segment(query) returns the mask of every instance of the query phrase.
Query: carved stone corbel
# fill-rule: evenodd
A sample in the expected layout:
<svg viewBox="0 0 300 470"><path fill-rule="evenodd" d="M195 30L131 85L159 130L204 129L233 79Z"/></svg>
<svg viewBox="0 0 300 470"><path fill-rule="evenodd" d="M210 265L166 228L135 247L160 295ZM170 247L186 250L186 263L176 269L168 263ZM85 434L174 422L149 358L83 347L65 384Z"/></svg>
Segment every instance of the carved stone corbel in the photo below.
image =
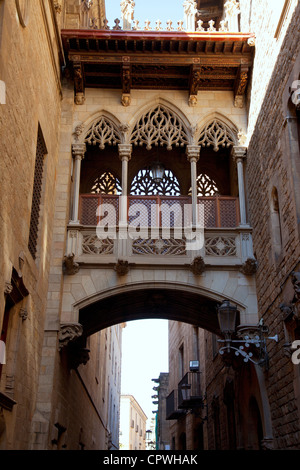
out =
<svg viewBox="0 0 300 470"><path fill-rule="evenodd" d="M127 261L122 260L118 260L118 261L115 266L114 269L117 273L119 276L123 276L127 274L128 274L129 270L129 262Z"/></svg>
<svg viewBox="0 0 300 470"><path fill-rule="evenodd" d="M63 266L66 274L69 275L75 275L79 270L79 264L74 261L74 259L75 255L73 253L65 256L64 257L63 262Z"/></svg>
<svg viewBox="0 0 300 470"><path fill-rule="evenodd" d="M196 275L201 275L205 271L206 267L204 260L201 256L197 256L193 261L190 266L191 271Z"/></svg>
<svg viewBox="0 0 300 470"><path fill-rule="evenodd" d="M59 351L60 351L70 343L81 336L83 332L83 328L81 324L73 322L75 323L69 322L71 323L63 323L60 325L59 336Z"/></svg>
<svg viewBox="0 0 300 470"><path fill-rule="evenodd" d="M255 258L248 258L244 263L241 268L240 271L241 272L245 275L249 276L253 275L257 272L258 264Z"/></svg>

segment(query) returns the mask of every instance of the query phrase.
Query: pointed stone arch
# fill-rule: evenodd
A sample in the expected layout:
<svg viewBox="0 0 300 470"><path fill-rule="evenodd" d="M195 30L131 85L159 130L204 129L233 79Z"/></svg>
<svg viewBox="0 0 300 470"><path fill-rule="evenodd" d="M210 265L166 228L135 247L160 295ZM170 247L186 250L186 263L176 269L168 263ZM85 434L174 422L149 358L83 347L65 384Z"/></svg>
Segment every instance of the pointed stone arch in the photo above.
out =
<svg viewBox="0 0 300 470"><path fill-rule="evenodd" d="M115 116L110 113L105 111L101 111L91 117L84 122L77 125L74 131L75 141L78 143L93 145L98 145L100 149L104 149L106 145L115 146L125 141L125 134L127 130L127 126L122 124Z"/></svg>
<svg viewBox="0 0 300 470"><path fill-rule="evenodd" d="M169 106L159 101L150 107L147 107L144 113L139 116L136 120L130 136L130 143L135 146L146 146L147 150L149 150L154 146L164 146L170 151L173 147L183 147L191 143L191 134L189 126L186 119L183 119L181 115Z"/></svg>
<svg viewBox="0 0 300 470"><path fill-rule="evenodd" d="M202 127L196 137L196 144L202 147L212 147L216 153L220 148L220 147L227 148L234 146L238 144L238 139L237 134L235 129L231 127L223 121L216 117L206 123L206 125Z"/></svg>

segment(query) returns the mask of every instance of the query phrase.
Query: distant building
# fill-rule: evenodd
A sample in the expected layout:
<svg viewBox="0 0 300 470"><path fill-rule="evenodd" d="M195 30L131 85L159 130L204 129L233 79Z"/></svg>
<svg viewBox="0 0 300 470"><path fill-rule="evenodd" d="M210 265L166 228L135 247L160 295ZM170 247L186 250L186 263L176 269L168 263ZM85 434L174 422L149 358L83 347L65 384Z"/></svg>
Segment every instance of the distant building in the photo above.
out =
<svg viewBox="0 0 300 470"><path fill-rule="evenodd" d="M137 401L132 395L121 395L120 424L120 450L146 450L146 427L147 417L146 415Z"/></svg>

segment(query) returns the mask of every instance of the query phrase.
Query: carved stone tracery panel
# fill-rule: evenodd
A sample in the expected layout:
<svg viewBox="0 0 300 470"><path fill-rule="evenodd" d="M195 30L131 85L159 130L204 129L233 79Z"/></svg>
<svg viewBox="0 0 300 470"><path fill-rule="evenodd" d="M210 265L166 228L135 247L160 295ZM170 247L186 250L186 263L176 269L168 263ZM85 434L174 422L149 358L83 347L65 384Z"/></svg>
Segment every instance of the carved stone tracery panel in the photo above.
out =
<svg viewBox="0 0 300 470"><path fill-rule="evenodd" d="M121 143L121 134L119 130L115 124L110 120L104 116L101 116L99 120L94 123L89 130L85 138L86 143L94 145L99 144L100 149L104 149L106 144L109 145L116 145Z"/></svg>
<svg viewBox="0 0 300 470"><path fill-rule="evenodd" d="M234 133L227 125L216 119L214 121L206 125L206 127L202 131L199 137L198 144L203 147L208 147L212 146L214 151L218 151L220 147L227 147L234 146L236 142L235 141Z"/></svg>
<svg viewBox="0 0 300 470"><path fill-rule="evenodd" d="M177 116L168 109L160 105L157 106L157 107L149 111L147 114L143 115L137 123L133 131L131 138L131 143L135 145L146 145L147 150L150 150L154 146L166 146L168 150L172 150L172 146L183 146L189 144L187 132L183 124Z"/></svg>

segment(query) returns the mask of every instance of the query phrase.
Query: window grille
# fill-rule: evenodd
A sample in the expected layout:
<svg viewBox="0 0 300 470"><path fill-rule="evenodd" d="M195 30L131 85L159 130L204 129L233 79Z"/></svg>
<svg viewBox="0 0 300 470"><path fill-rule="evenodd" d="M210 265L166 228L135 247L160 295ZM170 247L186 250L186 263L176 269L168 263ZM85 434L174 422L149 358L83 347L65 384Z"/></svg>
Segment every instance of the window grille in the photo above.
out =
<svg viewBox="0 0 300 470"><path fill-rule="evenodd" d="M151 172L150 168L145 168L140 170L133 180L131 185L130 192L131 195L148 196L156 195L169 196L180 196L180 187L179 183L177 179L171 170L166 169L162 183L157 183L152 179Z"/></svg>
<svg viewBox="0 0 300 470"><path fill-rule="evenodd" d="M100 177L97 177L93 183L91 190L91 194L101 194L120 195L122 194L122 190L120 182L113 174L107 171L103 173Z"/></svg>
<svg viewBox="0 0 300 470"><path fill-rule="evenodd" d="M214 196L220 193L220 192L215 181L206 174L200 174L197 178L197 195L200 196L205 197ZM190 188L189 195L191 195L191 190Z"/></svg>
<svg viewBox="0 0 300 470"><path fill-rule="evenodd" d="M40 206L41 202L42 186L43 177L44 157L47 152L43 136L40 128L39 127L38 134L36 152L35 168L34 173L33 193L32 202L31 215L29 237L28 247L33 259L36 259L37 245L39 224Z"/></svg>

